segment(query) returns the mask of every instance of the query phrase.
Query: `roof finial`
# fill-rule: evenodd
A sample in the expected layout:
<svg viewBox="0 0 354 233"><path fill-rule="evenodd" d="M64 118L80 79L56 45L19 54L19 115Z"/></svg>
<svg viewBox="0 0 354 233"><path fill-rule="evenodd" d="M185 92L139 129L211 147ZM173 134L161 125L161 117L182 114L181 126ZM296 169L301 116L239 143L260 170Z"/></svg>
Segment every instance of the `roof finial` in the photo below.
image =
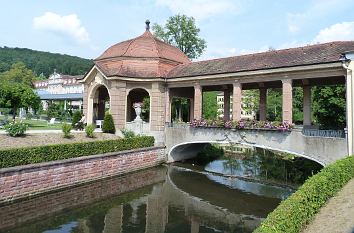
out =
<svg viewBox="0 0 354 233"><path fill-rule="evenodd" d="M145 22L146 26L146 30L149 31L150 27L150 21L147 19Z"/></svg>

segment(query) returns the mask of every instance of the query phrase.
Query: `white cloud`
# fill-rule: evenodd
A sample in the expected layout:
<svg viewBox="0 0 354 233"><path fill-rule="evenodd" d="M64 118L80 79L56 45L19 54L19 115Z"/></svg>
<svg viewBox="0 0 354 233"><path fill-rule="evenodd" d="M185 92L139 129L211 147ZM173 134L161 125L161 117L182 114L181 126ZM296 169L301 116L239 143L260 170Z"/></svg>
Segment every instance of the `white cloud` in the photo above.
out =
<svg viewBox="0 0 354 233"><path fill-rule="evenodd" d="M81 24L80 20L76 14L65 15L63 16L51 12L47 12L43 15L38 17L33 18L33 27L38 30L49 31L61 34L62 35L69 36L77 42L81 44L84 43L88 43L90 39L89 40L89 35L86 29Z"/></svg>
<svg viewBox="0 0 354 233"><path fill-rule="evenodd" d="M236 1L228 0L216 0L218 1L212 0L156 0L157 6L166 6L175 14L186 14L187 16L191 16L197 19L202 20L207 18L211 16L226 13L238 13L240 9L239 5Z"/></svg>
<svg viewBox="0 0 354 233"><path fill-rule="evenodd" d="M322 19L331 14L335 11L339 11L341 9L345 9L347 4L352 0L313 0L310 5L304 12L296 13L287 13L288 26L288 30L292 33L296 33L300 31L305 27L310 24L317 22Z"/></svg>
<svg viewBox="0 0 354 233"><path fill-rule="evenodd" d="M335 24L329 27L325 28L321 30L320 31L315 38L314 37L313 43L321 43L333 41L344 40L354 40L354 21L352 22L344 22Z"/></svg>

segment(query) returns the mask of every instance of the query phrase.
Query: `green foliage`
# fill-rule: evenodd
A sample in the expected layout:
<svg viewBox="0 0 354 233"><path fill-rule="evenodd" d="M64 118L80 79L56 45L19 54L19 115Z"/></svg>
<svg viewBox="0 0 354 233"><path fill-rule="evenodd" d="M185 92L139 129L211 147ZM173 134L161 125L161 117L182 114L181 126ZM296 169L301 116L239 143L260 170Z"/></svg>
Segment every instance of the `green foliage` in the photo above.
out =
<svg viewBox="0 0 354 233"><path fill-rule="evenodd" d="M72 137L71 133L72 127L70 124L65 123L62 125L62 129L64 136L64 138L70 138Z"/></svg>
<svg viewBox="0 0 354 233"><path fill-rule="evenodd" d="M321 126L322 128L331 129L341 129L345 128L346 122L346 97L345 99L346 92L345 88L342 84L337 86L331 86L315 87L313 91L313 99L314 101L313 106L314 116L316 120Z"/></svg>
<svg viewBox="0 0 354 233"><path fill-rule="evenodd" d="M206 48L206 41L200 38L199 35L200 29L196 27L194 18L183 15L178 14L169 18L164 26L154 24L152 28L155 36L168 43L177 47L187 55L190 59L194 59L200 57L203 52Z"/></svg>
<svg viewBox="0 0 354 233"><path fill-rule="evenodd" d="M354 177L354 156L350 156L326 167L319 173L308 179L295 193L285 200L271 213L268 216L258 229L253 232L258 233L276 233L278 232L297 233L301 231L305 225L309 223L314 216L326 203L328 199L332 197L350 180Z"/></svg>
<svg viewBox="0 0 354 233"><path fill-rule="evenodd" d="M87 137L92 138L96 137L95 136L94 129L95 131L96 126L92 124L88 125L85 127L85 132Z"/></svg>
<svg viewBox="0 0 354 233"><path fill-rule="evenodd" d="M22 107L26 108L31 107L34 109L38 109L40 104L40 99L38 95L28 86L25 84L20 83L0 82L0 107L9 108L11 108L13 113L14 120L18 109Z"/></svg>
<svg viewBox="0 0 354 233"><path fill-rule="evenodd" d="M17 148L0 150L0 168L10 167L38 163L72 158L91 155L128 150L132 149L150 147L154 145L154 137L150 136L143 136L126 139L110 140L106 140L86 142L62 144L41 146L24 148Z"/></svg>
<svg viewBox="0 0 354 233"><path fill-rule="evenodd" d="M82 116L81 111L76 111L73 113L72 120L72 125L75 129L76 128L76 124L81 120Z"/></svg>
<svg viewBox="0 0 354 233"><path fill-rule="evenodd" d="M216 119L217 117L217 108L218 110L217 101L217 92L203 92L203 99L202 108L203 118L206 119Z"/></svg>
<svg viewBox="0 0 354 233"><path fill-rule="evenodd" d="M0 74L0 80L12 83L20 83L29 86L29 87L33 87L32 81L36 78L32 71L26 67L24 63L20 62L17 62L12 65L10 70L7 71Z"/></svg>
<svg viewBox="0 0 354 233"><path fill-rule="evenodd" d="M9 136L13 137L17 137L25 135L25 133L28 127L25 123L21 122L12 121L6 125L5 126L5 130L8 134Z"/></svg>
<svg viewBox="0 0 354 233"><path fill-rule="evenodd" d="M172 100L171 108L172 112L172 119L179 122L184 122L189 121L189 115L188 115L190 103L188 102L187 98L179 97L174 97Z"/></svg>
<svg viewBox="0 0 354 233"><path fill-rule="evenodd" d="M104 133L108 133L115 134L116 131L112 115L110 113L106 112L104 118L103 127L102 125L102 130Z"/></svg>
<svg viewBox="0 0 354 233"><path fill-rule="evenodd" d="M142 120L146 122L149 122L150 112L150 98L149 96L145 96L143 100L143 104L141 116Z"/></svg>
<svg viewBox="0 0 354 233"><path fill-rule="evenodd" d="M272 121L281 121L282 119L282 90L280 89L268 89L267 96L267 120Z"/></svg>
<svg viewBox="0 0 354 233"><path fill-rule="evenodd" d="M123 129L122 131L121 129L122 135L123 133L124 138L131 138L136 137L135 133L133 131L125 129Z"/></svg>
<svg viewBox="0 0 354 233"><path fill-rule="evenodd" d="M38 76L41 74L47 77L52 74L55 69L60 73L72 75L76 75L83 74L88 70L89 70L93 63L91 60L67 55L57 54L46 52L37 51L23 48L16 48L0 47L0 72L4 72L9 70L13 64L20 61L22 62Z"/></svg>
<svg viewBox="0 0 354 233"><path fill-rule="evenodd" d="M224 153L223 149L214 145L210 144L208 144L202 151L198 153L195 159L199 164L205 164L220 157L224 155Z"/></svg>

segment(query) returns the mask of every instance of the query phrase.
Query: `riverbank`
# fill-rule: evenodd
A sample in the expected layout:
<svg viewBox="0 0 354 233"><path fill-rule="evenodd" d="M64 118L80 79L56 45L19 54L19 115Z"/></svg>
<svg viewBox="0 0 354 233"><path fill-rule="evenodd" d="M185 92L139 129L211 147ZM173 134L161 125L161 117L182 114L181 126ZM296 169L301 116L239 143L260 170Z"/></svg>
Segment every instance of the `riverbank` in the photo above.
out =
<svg viewBox="0 0 354 233"><path fill-rule="evenodd" d="M337 195L329 200L326 206L322 208L318 214L314 218L312 222L304 229L302 233L350 233L354 232L354 179L351 179Z"/></svg>

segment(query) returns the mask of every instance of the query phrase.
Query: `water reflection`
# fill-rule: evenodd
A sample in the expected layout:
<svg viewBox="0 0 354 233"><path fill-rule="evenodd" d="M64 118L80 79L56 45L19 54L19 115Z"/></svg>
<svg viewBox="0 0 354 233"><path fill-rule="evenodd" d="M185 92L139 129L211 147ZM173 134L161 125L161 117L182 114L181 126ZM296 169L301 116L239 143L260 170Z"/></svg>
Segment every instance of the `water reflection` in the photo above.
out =
<svg viewBox="0 0 354 233"><path fill-rule="evenodd" d="M280 199L243 191L237 188L231 188L216 180L217 176L198 173L170 166L150 169L123 177L119 177L89 184L71 189L46 195L0 207L0 232L22 233L27 232L35 233L39 232L54 233L62 233L66 232L79 233L142 232L146 233L177 232L191 232L195 233L218 232L250 232L259 225L266 215L279 204Z"/></svg>
<svg viewBox="0 0 354 233"><path fill-rule="evenodd" d="M313 161L303 158L287 154L274 152L260 148L247 147L243 146L227 148L227 155L222 159L213 161L206 165L204 169L208 171L234 177L239 177L271 183L278 185L285 185L293 187L297 187L303 183L310 176L319 172L322 167L321 165Z"/></svg>

